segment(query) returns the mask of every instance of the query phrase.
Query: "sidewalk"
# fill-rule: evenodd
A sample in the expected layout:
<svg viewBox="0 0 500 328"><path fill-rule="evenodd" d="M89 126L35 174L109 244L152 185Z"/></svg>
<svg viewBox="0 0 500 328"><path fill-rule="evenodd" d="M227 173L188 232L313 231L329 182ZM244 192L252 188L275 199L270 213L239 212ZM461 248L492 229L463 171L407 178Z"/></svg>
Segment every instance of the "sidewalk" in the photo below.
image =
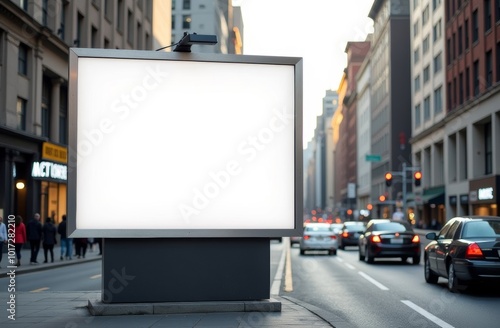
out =
<svg viewBox="0 0 500 328"><path fill-rule="evenodd" d="M91 315L89 311L89 304L101 301L101 291L63 292L23 292L11 293L7 288L8 284L2 283L0 291L0 304L6 309L0 311L0 327L98 327L142 328L151 327L157 328L164 327L186 328L193 327L241 328L256 327L313 327L320 328L327 327L352 328L353 326L337 315L287 296L271 295L271 300L281 303L281 311L275 312L252 310L248 310L237 312L230 312L231 304L241 302L204 302L160 303L161 308L170 307L169 313L161 314L123 315ZM54 263L43 263L44 258L43 251L38 257L38 265L29 265L30 249L22 250L21 266L15 269L16 275L89 261L101 260L98 249L87 253L85 259L60 260L60 246L54 249ZM201 312L185 310L196 306L206 307L207 303L217 309L213 311ZM0 272L0 277L6 277L7 269L7 254L3 253ZM9 318L12 313L11 309L15 310L15 322ZM15 305L7 303L14 294ZM226 310L219 310L227 304Z"/></svg>

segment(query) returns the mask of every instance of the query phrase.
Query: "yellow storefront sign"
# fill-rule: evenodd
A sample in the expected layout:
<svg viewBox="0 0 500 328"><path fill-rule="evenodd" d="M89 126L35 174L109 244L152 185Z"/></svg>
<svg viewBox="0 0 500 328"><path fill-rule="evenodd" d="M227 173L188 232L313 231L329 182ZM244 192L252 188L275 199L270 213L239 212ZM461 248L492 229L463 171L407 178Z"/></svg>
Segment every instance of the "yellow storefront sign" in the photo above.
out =
<svg viewBox="0 0 500 328"><path fill-rule="evenodd" d="M68 152L66 147L59 146L48 142L44 142L43 144L42 151L42 158L45 159L57 162L63 163L67 163Z"/></svg>

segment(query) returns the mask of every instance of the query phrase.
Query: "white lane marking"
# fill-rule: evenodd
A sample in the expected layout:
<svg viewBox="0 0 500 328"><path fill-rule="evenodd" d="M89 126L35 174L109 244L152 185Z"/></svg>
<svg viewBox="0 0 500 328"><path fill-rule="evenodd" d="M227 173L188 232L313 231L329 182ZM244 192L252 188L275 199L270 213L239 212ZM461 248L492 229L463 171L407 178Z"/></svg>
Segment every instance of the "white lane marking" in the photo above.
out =
<svg viewBox="0 0 500 328"><path fill-rule="evenodd" d="M271 287L270 295L279 295L279 291L281 284L285 262L286 251L286 247L283 247L283 249L281 257L273 283ZM288 237L283 237L282 242L284 246L287 241Z"/></svg>
<svg viewBox="0 0 500 328"><path fill-rule="evenodd" d="M92 276L91 275L90 279L96 279L101 278L102 275L101 274L97 274Z"/></svg>
<svg viewBox="0 0 500 328"><path fill-rule="evenodd" d="M50 289L47 287L43 287L38 289L36 289L29 292L35 293L44 291Z"/></svg>
<svg viewBox="0 0 500 328"><path fill-rule="evenodd" d="M439 326L445 328L454 328L454 326L450 325L422 308L418 306L412 302L407 300L401 300L401 302L408 306L417 312L433 322Z"/></svg>
<svg viewBox="0 0 500 328"><path fill-rule="evenodd" d="M349 269L353 270L357 269L352 265L348 263L345 264Z"/></svg>
<svg viewBox="0 0 500 328"><path fill-rule="evenodd" d="M338 260L336 261L343 262L345 261L341 258L339 257L335 258Z"/></svg>
<svg viewBox="0 0 500 328"><path fill-rule="evenodd" d="M293 290L292 268L291 263L290 247L290 243L286 242L285 244L286 252L286 257L285 274L285 278L284 291L287 292L292 292Z"/></svg>
<svg viewBox="0 0 500 328"><path fill-rule="evenodd" d="M389 290L389 288L388 288L374 279L368 275L360 271L361 272L358 272L361 276L379 288L379 289L384 290Z"/></svg>

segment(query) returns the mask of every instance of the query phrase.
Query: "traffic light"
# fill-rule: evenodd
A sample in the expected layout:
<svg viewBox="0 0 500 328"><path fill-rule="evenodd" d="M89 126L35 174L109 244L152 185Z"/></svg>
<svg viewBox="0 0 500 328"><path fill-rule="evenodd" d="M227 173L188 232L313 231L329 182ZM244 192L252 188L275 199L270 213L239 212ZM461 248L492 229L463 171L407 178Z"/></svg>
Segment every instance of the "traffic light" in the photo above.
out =
<svg viewBox="0 0 500 328"><path fill-rule="evenodd" d="M380 203L381 202L385 202L386 200L386 196L384 195L380 195L379 198Z"/></svg>
<svg viewBox="0 0 500 328"><path fill-rule="evenodd" d="M393 176L391 172L387 172L385 175L385 178L386 186L389 187L393 184L392 183Z"/></svg>
<svg viewBox="0 0 500 328"><path fill-rule="evenodd" d="M414 174L414 178L415 186L420 186L421 184L422 175L421 171L416 171Z"/></svg>

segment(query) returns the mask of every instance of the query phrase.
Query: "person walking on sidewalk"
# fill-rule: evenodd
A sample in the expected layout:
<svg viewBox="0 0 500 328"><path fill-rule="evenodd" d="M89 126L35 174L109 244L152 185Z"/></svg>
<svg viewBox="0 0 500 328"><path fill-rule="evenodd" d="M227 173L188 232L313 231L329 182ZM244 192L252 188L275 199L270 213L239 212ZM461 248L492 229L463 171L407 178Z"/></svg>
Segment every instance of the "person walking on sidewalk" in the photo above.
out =
<svg viewBox="0 0 500 328"><path fill-rule="evenodd" d="M7 231L6 226L3 222L3 217L0 216L0 264L2 260L3 249L3 245L6 244L7 244Z"/></svg>
<svg viewBox="0 0 500 328"><path fill-rule="evenodd" d="M40 213L35 213L34 217L29 221L26 227L28 240L30 242L31 254L30 264L38 264L37 259L38 253L39 253L42 236L42 225L40 222Z"/></svg>
<svg viewBox="0 0 500 328"><path fill-rule="evenodd" d="M58 226L58 233L60 236L61 245L61 249L60 260L63 260L65 255L67 260L71 260L73 251L72 246L72 239L67 237L67 219L66 215L62 215L62 221Z"/></svg>
<svg viewBox="0 0 500 328"><path fill-rule="evenodd" d="M21 265L21 251L24 244L27 240L26 229L26 227L21 216L17 215L15 219L15 233L14 240L15 250L17 261L16 265L19 266Z"/></svg>
<svg viewBox="0 0 500 328"><path fill-rule="evenodd" d="M51 219L52 218L48 217L45 222L42 229L42 235L44 254L44 263L48 263L48 258L47 256L50 251L51 262L54 262L54 255L53 248L57 241L56 240L56 233L57 235L56 227L52 224Z"/></svg>

